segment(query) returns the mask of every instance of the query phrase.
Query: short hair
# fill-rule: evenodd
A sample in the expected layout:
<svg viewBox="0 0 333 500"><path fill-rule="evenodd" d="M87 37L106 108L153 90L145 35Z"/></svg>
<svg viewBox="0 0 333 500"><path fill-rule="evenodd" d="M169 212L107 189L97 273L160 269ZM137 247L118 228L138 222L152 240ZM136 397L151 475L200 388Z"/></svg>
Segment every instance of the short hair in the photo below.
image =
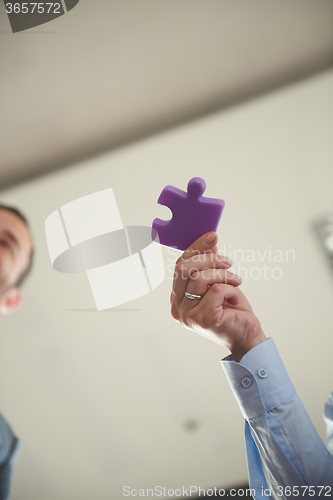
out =
<svg viewBox="0 0 333 500"><path fill-rule="evenodd" d="M31 270L33 262L34 252L33 248L32 248L28 266L27 267L21 274L18 279L15 285L16 286L21 288L22 284L25 280L29 274ZM0 203L0 209L6 210L14 214L22 220L30 231L29 222L28 224L27 218L23 215L21 211L14 207L3 204Z"/></svg>

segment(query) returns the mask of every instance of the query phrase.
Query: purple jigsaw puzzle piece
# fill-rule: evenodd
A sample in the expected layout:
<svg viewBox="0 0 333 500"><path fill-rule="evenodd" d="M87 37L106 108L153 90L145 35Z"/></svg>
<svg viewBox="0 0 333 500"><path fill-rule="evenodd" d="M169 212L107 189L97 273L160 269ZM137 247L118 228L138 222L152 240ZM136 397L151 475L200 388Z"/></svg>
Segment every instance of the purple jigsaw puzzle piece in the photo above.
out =
<svg viewBox="0 0 333 500"><path fill-rule="evenodd" d="M202 197L206 187L206 183L202 178L196 177L190 180L187 187L187 192L173 186L166 186L161 193L157 203L167 206L172 212L173 216L170 220L166 221L159 219L153 220L153 235L157 232L160 244L182 250L186 249L197 239L204 234L210 231L216 231L225 205L224 200Z"/></svg>

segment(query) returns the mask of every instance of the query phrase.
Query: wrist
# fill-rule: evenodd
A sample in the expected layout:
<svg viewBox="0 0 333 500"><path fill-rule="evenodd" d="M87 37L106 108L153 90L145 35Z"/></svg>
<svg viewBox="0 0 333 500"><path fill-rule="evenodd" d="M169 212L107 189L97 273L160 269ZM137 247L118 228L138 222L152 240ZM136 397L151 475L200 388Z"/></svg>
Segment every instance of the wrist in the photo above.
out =
<svg viewBox="0 0 333 500"><path fill-rule="evenodd" d="M254 335L252 335L244 339L241 339L236 345L231 348L231 353L235 361L238 362L241 360L244 355L259 344L268 339L261 328L260 331Z"/></svg>

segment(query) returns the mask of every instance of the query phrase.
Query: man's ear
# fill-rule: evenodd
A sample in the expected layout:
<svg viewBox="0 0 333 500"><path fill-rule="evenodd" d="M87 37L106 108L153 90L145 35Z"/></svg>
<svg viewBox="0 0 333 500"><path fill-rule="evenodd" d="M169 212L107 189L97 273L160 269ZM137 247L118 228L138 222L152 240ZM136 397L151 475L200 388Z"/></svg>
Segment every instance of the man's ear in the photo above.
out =
<svg viewBox="0 0 333 500"><path fill-rule="evenodd" d="M7 314L17 309L20 304L22 299L22 295L20 290L18 287L14 287L12 288L6 292L4 296L0 298L0 312L3 314Z"/></svg>

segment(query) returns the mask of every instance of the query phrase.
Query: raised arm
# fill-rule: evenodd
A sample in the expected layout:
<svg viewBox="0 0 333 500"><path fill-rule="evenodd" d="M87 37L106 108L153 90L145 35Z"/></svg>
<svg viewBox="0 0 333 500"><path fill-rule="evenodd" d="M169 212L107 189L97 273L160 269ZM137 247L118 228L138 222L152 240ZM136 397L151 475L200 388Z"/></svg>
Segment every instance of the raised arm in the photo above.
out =
<svg viewBox="0 0 333 500"><path fill-rule="evenodd" d="M331 498L333 493L333 458L314 427L290 380L272 339L267 339L245 296L238 287L242 280L228 270L232 264L230 259L217 255L217 236L213 233L208 233L195 242L176 263L171 300L171 311L173 318L188 328L228 348L231 354L222 360L222 365L245 419L245 431L250 487L256 500L271 498L275 500L291 497L310 498ZM331 433L327 440L332 441Z"/></svg>

